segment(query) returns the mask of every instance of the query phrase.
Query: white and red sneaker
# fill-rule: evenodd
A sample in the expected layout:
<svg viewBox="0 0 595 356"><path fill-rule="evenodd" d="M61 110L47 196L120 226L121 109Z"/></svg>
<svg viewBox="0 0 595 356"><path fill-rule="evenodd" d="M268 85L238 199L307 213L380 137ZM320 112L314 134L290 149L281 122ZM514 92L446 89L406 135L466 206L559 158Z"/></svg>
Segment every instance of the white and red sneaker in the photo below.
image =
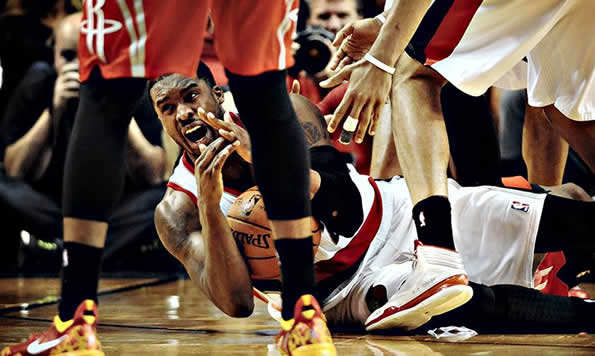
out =
<svg viewBox="0 0 595 356"><path fill-rule="evenodd" d="M366 319L365 326L367 331L395 328L407 330L412 330L428 322L432 316L439 315L461 306L471 299L473 293L472 288L468 286L468 279L459 253L448 249L432 246L426 246L416 240L416 258L413 269L394 295L390 296L388 302L374 312Z"/></svg>

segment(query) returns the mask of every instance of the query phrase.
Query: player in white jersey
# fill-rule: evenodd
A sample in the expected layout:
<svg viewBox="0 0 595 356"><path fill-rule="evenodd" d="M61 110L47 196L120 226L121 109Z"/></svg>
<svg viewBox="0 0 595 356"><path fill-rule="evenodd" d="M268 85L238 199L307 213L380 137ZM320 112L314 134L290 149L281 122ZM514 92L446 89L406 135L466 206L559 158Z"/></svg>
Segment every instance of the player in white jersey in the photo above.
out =
<svg viewBox="0 0 595 356"><path fill-rule="evenodd" d="M412 210L418 236L424 243L454 249L451 210L446 172L449 156L448 142L440 101L440 88L448 81L470 95L481 95L489 86L506 84L515 87L528 87L529 105L541 107L554 128L595 172L595 94L594 89L595 48L583 34L595 32L591 14L595 11L595 2L588 0L546 0L542 1L504 0L396 0L391 9L378 18L358 21L348 26L337 35L336 45L340 45L332 65L342 69L321 86L328 87L340 84L344 80L350 80L349 89L328 125L331 133L346 119L342 130L355 131L356 141L360 142L366 133L375 134L381 107L390 92L392 108L392 131L402 167L414 205Z"/></svg>
<svg viewBox="0 0 595 356"><path fill-rule="evenodd" d="M443 258L441 249L417 245L417 259L411 259L416 235L410 214L411 204L404 179L397 177L389 181L376 181L358 173L343 155L330 146L323 119L316 120L318 109L301 97L293 96L292 100L306 133L307 141L314 146L310 150L314 177L312 189L313 215L324 224L324 232L315 258L319 293L330 320L363 323L370 330L393 327L411 329L420 326L431 317L454 308L451 297L460 298L460 287L453 275L442 276L424 261ZM232 237L226 220L210 216L215 210L220 218L224 216L236 194L228 188L230 162L222 164L230 154L222 138L218 138L203 148L198 168L191 166L185 157L180 160L170 180L170 188L156 211L156 225L162 241L168 250L185 265L190 275L220 309L230 316L248 316L253 306L250 291L252 285L247 268ZM450 185L454 209L455 242L472 280L484 284L513 284L531 288L532 261L546 195L491 187L460 188L453 180ZM454 278L451 284L439 284L440 288L412 291L408 282L429 277ZM385 285L385 300L374 308L368 303L369 291L380 285ZM219 232L220 245L206 247L199 233L201 226L204 233ZM209 270L208 252L226 255L226 264ZM593 248L582 230L577 230L576 248ZM228 122L224 126L241 137L241 128ZM595 205L585 206L577 202L584 214L592 213ZM220 177L212 171L216 166L223 167ZM539 292L519 287L533 297ZM208 119L206 125L224 125ZM477 290L491 289L475 283ZM209 288L209 279L217 288ZM568 324L577 320L562 319ZM476 221L472 225L461 222Z"/></svg>

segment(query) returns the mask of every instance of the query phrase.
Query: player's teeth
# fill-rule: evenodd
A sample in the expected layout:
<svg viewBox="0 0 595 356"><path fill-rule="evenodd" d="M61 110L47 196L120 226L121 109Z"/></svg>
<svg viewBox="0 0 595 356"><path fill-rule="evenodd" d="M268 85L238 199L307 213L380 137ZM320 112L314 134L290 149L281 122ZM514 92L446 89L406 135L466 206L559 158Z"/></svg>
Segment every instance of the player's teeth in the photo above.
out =
<svg viewBox="0 0 595 356"><path fill-rule="evenodd" d="M188 130L187 132L186 130L186 134L192 133L193 132L199 129L200 127L201 126L197 126L193 128Z"/></svg>

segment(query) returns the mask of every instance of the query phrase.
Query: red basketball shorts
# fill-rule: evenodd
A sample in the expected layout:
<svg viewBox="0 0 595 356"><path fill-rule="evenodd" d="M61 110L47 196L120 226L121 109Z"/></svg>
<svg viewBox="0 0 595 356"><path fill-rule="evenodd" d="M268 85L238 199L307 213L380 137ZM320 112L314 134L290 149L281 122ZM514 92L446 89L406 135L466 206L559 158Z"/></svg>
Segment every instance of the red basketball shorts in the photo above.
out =
<svg viewBox="0 0 595 356"><path fill-rule="evenodd" d="M215 27L215 45L219 59L230 72L241 75L256 75L269 71L285 69L294 64L290 48L297 20L298 0L179 0L175 1L153 0L85 0L83 8L83 16L79 41L79 53L81 81L86 81L94 67L98 66L104 78L139 77L153 79L164 74L177 73L189 76L195 75L201 53L208 15L212 16Z"/></svg>

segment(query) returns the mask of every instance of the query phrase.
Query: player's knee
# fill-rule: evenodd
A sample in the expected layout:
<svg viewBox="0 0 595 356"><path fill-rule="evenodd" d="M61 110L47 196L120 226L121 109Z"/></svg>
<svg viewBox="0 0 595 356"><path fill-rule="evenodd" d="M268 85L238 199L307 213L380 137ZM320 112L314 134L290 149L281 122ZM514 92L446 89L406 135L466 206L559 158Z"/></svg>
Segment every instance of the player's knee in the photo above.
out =
<svg viewBox="0 0 595 356"><path fill-rule="evenodd" d="M422 85L430 87L441 88L447 81L440 74L429 67L425 66L421 63L404 53L397 62L395 66L395 73L393 76L393 82L392 86L393 94L394 95L403 87L411 85Z"/></svg>
<svg viewBox="0 0 595 356"><path fill-rule="evenodd" d="M575 200L588 201L593 201L593 200L589 194L582 188L576 184L574 183L566 183L561 186L562 190L568 194L571 198Z"/></svg>

